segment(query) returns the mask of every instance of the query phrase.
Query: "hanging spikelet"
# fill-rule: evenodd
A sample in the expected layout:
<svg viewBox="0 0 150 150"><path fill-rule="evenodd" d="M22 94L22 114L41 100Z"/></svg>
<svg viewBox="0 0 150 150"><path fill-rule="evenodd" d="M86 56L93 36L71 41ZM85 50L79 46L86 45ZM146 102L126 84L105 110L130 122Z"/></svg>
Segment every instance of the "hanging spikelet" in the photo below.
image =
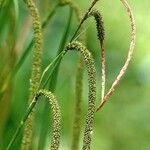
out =
<svg viewBox="0 0 150 150"><path fill-rule="evenodd" d="M83 47L83 44L79 42L72 42L66 47L66 51L71 50L76 50L80 52L85 63L87 69L88 75L89 87L88 104L88 110L86 120L86 122L84 134L83 145L82 149L85 150L90 150L91 138L91 134L93 131L93 126L95 110L95 106L96 92L96 74L95 70L94 61L90 53L84 45Z"/></svg>
<svg viewBox="0 0 150 150"><path fill-rule="evenodd" d="M16 131L9 144L7 148L7 150L9 150L13 147L12 146L21 130L26 121L32 112L35 107L37 103L40 99L39 97L43 96L47 98L48 98L49 103L52 111L53 121L53 129L51 143L51 150L58 150L59 148L60 142L60 138L61 122L61 115L59 106L57 101L55 97L50 91L45 90L41 89L43 90L39 90L35 96L27 109L27 111L25 115L21 121Z"/></svg>
<svg viewBox="0 0 150 150"><path fill-rule="evenodd" d="M47 98L48 98L49 104L50 104L53 116L53 130L51 144L51 150L57 150L59 149L60 141L60 135L61 123L61 119L60 110L59 106L55 97L50 91L45 90L41 90L39 91L38 92L36 98L37 99L40 97L38 96L42 96L42 95Z"/></svg>
<svg viewBox="0 0 150 150"><path fill-rule="evenodd" d="M88 15L88 17L93 16L95 18L97 30L97 35L100 43L101 51L101 75L102 73L101 80L102 80L101 83L101 99L103 99L105 94L105 88L106 76L105 69L106 71L105 62L105 51L104 44L105 36L105 32L104 28L103 21L101 13L97 10L92 10Z"/></svg>
<svg viewBox="0 0 150 150"><path fill-rule="evenodd" d="M135 46L136 36L136 28L134 16L132 12L132 9L131 9L129 4L128 4L127 0L120 0L125 8L127 12L130 19L131 29L131 39L129 48L128 53L127 59L126 59L125 63L121 69L118 75L112 85L108 92L103 99L99 105L97 109L98 112L100 109L110 97L114 92L121 80L125 74L128 68L130 62L132 58L133 52Z"/></svg>
<svg viewBox="0 0 150 150"><path fill-rule="evenodd" d="M36 6L32 0L24 0L24 1L29 9L30 13L31 17L32 15L33 20L34 38L34 49L33 56L32 71L32 75L30 81L30 91L29 104L33 98L34 97L39 86L40 75L41 67L41 62L42 44L42 38L41 25L39 16L37 7ZM29 150L31 142L32 135L32 131L33 123L34 113L32 112L29 117L27 121L25 126L24 133L22 141L22 150Z"/></svg>

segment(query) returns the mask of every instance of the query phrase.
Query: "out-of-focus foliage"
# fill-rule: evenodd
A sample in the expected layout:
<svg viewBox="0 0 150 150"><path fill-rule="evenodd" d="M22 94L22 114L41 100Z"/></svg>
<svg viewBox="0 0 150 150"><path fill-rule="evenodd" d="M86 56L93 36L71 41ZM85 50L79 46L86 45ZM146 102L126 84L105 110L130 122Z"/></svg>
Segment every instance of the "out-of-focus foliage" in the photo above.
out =
<svg viewBox="0 0 150 150"><path fill-rule="evenodd" d="M128 0L134 12L137 28L137 41L133 59L126 75L121 82L116 92L110 99L108 103L96 115L93 134L92 145L91 150L149 150L150 146L149 142L150 140L150 121L149 117L150 111L150 50L149 40L150 30L149 26L150 22L149 13L150 15L149 4L150 4L149 0ZM27 58L14 78L11 80L9 75L18 60L31 39L33 35L31 20L24 4L23 1L15 1L3 0L4 2L2 6L0 6L0 149L5 149L27 108L27 101L29 93L29 81L31 73L31 66L32 52ZM128 16L119 0L112 1L100 1L96 7L102 14L104 22L106 38L105 44L106 48L106 71L107 81L106 90L108 89L118 73L124 62L126 57L130 38L130 29ZM61 145L60 149L65 150L70 149L71 145L72 126L75 95L75 83L76 67L78 58L77 54L70 53L65 56L62 62L59 72L58 81L55 93L56 96L62 109L62 122L63 126L62 130ZM42 68L44 69L55 56L59 47L60 42L67 23L69 8L66 6L58 9L48 25L44 30L43 35L43 45ZM100 65L99 67L100 62L99 58L100 54L99 45L96 34L96 30L94 20L92 19L86 21L85 25L87 38L87 44L93 55L96 63L97 75L97 99L96 104L99 105L100 95ZM44 102L40 101L37 106L38 110L36 114L35 128L33 142L33 149L37 149L39 138L42 112L44 108ZM56 2L51 0L44 0L42 1L36 1L40 11L40 19L44 20L45 16L52 8ZM87 109L87 97L88 89L86 72L84 78L84 90L82 108L83 106L83 113L82 126L84 126L85 121L85 113ZM86 1L76 0L80 7L83 13L86 11L91 1ZM71 37L77 27L77 22L74 16L69 37ZM20 149L22 133L17 139L13 147L15 149ZM44 149L48 149L49 145L49 135L48 135L46 145ZM50 116L49 110L46 115Z"/></svg>

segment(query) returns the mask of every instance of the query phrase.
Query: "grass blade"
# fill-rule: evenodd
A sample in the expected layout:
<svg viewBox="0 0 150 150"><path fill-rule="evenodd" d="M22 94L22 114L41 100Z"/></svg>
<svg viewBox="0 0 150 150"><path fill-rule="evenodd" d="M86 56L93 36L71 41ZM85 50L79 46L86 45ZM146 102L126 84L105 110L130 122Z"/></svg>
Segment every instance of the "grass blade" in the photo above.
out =
<svg viewBox="0 0 150 150"><path fill-rule="evenodd" d="M45 115L48 111L48 106L45 104L43 113L41 114L43 115L42 120L41 129L39 141L38 150L43 150L43 148L45 144L46 138L46 134L48 131L48 126L47 119ZM60 64L62 57L58 60L58 61L53 69L53 73L49 75L48 80L47 78L47 83L45 82L44 86L46 86L46 84L49 84L49 89L53 92L54 92L56 87L58 74ZM72 15L72 10L70 7L70 12L68 22L64 33L61 41L60 44L57 54L61 53L63 50L65 46L67 40L71 25Z"/></svg>

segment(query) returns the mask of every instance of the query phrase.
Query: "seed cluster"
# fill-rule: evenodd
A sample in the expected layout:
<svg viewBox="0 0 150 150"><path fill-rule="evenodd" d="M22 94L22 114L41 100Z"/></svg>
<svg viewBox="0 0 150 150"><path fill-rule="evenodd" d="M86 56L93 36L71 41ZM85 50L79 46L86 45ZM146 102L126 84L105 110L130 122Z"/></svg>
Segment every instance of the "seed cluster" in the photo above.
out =
<svg viewBox="0 0 150 150"><path fill-rule="evenodd" d="M35 93L37 89L40 77L41 65L41 61L42 45L42 38L41 25L39 16L38 11L38 10L35 5L33 1L31 0L24 0L28 7L30 11L30 13L33 19L33 23L34 35L34 47L33 60L32 69L31 86L31 93L32 93L36 94Z"/></svg>
<svg viewBox="0 0 150 150"><path fill-rule="evenodd" d="M66 48L66 50L76 50L80 52L87 68L89 85L88 105L88 110L86 119L86 123L85 127L83 143L83 150L90 150L91 138L91 133L93 130L93 126L95 110L95 106L96 92L96 73L94 63L94 61L90 53L86 47L81 43L76 41L69 44Z"/></svg>
<svg viewBox="0 0 150 150"><path fill-rule="evenodd" d="M93 16L94 16L96 22L97 32L98 39L99 39L102 44L105 38L105 32L103 22L102 16L98 10L94 10L90 12L88 17Z"/></svg>
<svg viewBox="0 0 150 150"><path fill-rule="evenodd" d="M41 27L40 18L38 12L38 10L35 4L32 0L24 0L24 1L29 9L30 11L30 13L33 19L34 38L34 47L33 58L32 69L32 73L30 85L30 89L31 93L29 99L29 103L31 102L34 97L39 86L40 76L41 67L41 63L42 45L42 36ZM22 142L22 150L28 150L30 146L32 133L33 121L34 116L34 112L32 112L29 117L25 125L24 134Z"/></svg>
<svg viewBox="0 0 150 150"><path fill-rule="evenodd" d="M50 91L44 90L40 90L37 94L36 99L38 99L38 97L43 95L44 97L48 98L50 106L51 106L53 117L53 130L52 137L51 146L51 150L57 150L59 149L60 141L60 137L61 121L61 117L60 110L59 106L55 97Z"/></svg>

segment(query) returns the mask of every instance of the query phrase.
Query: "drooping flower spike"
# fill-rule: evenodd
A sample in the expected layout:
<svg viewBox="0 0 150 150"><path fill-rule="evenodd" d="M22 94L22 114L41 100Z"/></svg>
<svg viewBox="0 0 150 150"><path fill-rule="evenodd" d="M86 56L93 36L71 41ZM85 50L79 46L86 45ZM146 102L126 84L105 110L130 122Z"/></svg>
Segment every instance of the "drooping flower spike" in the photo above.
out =
<svg viewBox="0 0 150 150"><path fill-rule="evenodd" d="M38 10L35 4L32 0L24 0L30 12L31 17L32 15L33 21L34 39L34 49L33 56L32 69L32 73L30 81L30 94L28 103L30 103L33 99L38 89L39 85L40 78L41 74L40 75L41 69L41 64L42 46L42 35L41 24ZM30 146L32 134L33 122L34 114L34 110L30 115L26 123L23 136L22 143L22 150L28 150Z"/></svg>
<svg viewBox="0 0 150 150"><path fill-rule="evenodd" d="M101 99L103 99L105 94L105 90L106 78L105 69L106 71L105 62L105 51L104 47L105 33L103 21L101 13L97 10L90 10L92 11L88 14L88 18L89 17L93 16L95 18L97 31L97 36L99 40L99 42L101 49L101 75L102 73L101 78Z"/></svg>
<svg viewBox="0 0 150 150"><path fill-rule="evenodd" d="M71 50L76 50L80 52L83 59L85 63L87 69L88 75L89 87L88 104L88 112L87 112L85 128L83 141L83 145L82 149L85 150L90 150L91 138L92 135L91 134L93 131L93 127L95 112L95 108L96 90L96 73L94 63L94 61L91 54L88 50L82 43L76 41L71 43L66 47L66 51Z"/></svg>
<svg viewBox="0 0 150 150"><path fill-rule="evenodd" d="M128 68L130 62L132 58L133 52L135 46L136 38L136 28L134 16L132 12L132 10L130 6L127 1L128 0L120 0L125 8L127 12L130 19L131 29L131 39L129 48L127 58L124 65L120 71L118 75L112 85L108 92L103 99L99 105L97 109L97 111L99 111L114 92L116 89L121 80L125 74Z"/></svg>

